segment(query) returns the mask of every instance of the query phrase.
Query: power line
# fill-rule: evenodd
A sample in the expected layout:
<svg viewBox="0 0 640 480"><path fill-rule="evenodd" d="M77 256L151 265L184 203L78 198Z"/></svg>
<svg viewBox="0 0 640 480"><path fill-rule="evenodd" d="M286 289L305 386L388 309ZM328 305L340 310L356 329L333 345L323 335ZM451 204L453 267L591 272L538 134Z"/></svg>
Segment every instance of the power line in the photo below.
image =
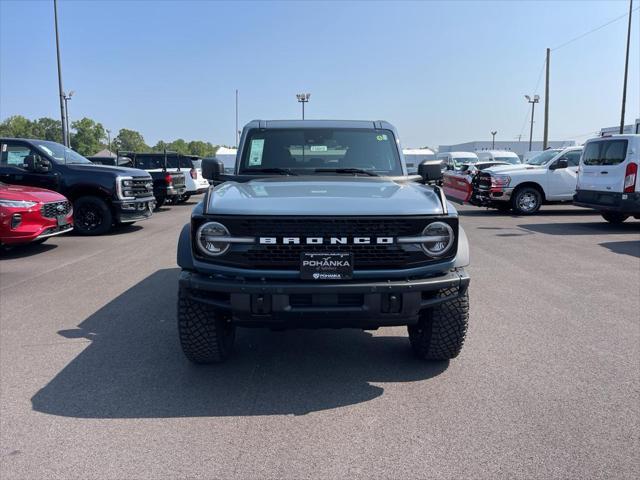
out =
<svg viewBox="0 0 640 480"><path fill-rule="evenodd" d="M627 17L630 13L626 13L609 21L603 24L573 38L563 43L556 47L551 49L553 51L557 50L566 46L582 38L603 28L622 19ZM640 7L637 7L631 11L635 11L640 9Z"/></svg>

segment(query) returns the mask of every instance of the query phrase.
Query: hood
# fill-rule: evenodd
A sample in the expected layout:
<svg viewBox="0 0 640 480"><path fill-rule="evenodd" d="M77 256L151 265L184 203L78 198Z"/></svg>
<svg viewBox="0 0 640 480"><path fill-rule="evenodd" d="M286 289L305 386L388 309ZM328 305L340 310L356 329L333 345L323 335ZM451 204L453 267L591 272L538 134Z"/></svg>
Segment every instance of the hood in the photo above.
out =
<svg viewBox="0 0 640 480"><path fill-rule="evenodd" d="M258 179L243 183L227 182L215 188L209 197L208 213L240 215L334 215L347 216L370 215L425 215L442 214L442 206L438 196L430 187L414 182L400 182L390 179L371 177L302 176L296 177Z"/></svg>
<svg viewBox="0 0 640 480"><path fill-rule="evenodd" d="M64 196L56 192L40 188L28 186L12 185L8 185L0 184L0 198L8 200L25 201L30 201L46 203L67 200Z"/></svg>
<svg viewBox="0 0 640 480"><path fill-rule="evenodd" d="M138 169L118 166L112 166L96 164L90 163L92 164L64 164L65 167L73 171L91 173L91 172L124 176L139 177L149 177L149 175L146 171Z"/></svg>
<svg viewBox="0 0 640 480"><path fill-rule="evenodd" d="M517 164L515 165L505 165L495 166L484 170L484 172L494 173L499 174L505 174L521 172L539 170L543 170L540 166L525 164Z"/></svg>

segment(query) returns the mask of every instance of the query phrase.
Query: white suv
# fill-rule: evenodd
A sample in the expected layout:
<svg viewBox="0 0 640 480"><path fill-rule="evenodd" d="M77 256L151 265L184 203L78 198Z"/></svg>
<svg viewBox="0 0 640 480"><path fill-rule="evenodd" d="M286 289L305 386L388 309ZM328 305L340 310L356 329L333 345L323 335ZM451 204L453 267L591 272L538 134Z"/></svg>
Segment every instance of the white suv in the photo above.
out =
<svg viewBox="0 0 640 480"><path fill-rule="evenodd" d="M547 150L534 157L526 164L507 165L491 167L479 173L474 181L474 190L473 195L474 203L507 211L513 209L515 213L526 215L536 213L543 203L571 202L576 189L577 173L582 147L570 147L559 150Z"/></svg>
<svg viewBox="0 0 640 480"><path fill-rule="evenodd" d="M637 180L640 161L640 135L635 134L616 135L591 139L585 143L584 150L580 163L580 169L574 203L581 206L592 208L600 211L605 220L611 223L622 223L630 216L640 219L640 186Z"/></svg>

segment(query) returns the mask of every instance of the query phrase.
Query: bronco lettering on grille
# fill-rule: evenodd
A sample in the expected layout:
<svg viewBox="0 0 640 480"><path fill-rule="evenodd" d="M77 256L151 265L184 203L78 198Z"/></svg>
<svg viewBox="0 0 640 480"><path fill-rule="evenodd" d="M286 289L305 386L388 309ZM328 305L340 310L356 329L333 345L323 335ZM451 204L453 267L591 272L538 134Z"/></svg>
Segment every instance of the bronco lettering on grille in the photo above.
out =
<svg viewBox="0 0 640 480"><path fill-rule="evenodd" d="M341 236L339 237L259 237L259 244L266 245L274 245L278 244L285 245L297 245L301 244L314 245L321 245L323 244L336 245L355 244L353 245L372 244L385 245L394 244L395 241L393 237L354 237L350 238Z"/></svg>

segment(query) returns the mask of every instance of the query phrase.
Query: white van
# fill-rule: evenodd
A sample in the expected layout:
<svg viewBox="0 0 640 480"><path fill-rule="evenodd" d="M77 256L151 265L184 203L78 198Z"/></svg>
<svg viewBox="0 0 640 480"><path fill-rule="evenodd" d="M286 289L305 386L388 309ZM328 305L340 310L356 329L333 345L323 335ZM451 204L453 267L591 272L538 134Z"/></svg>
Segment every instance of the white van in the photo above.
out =
<svg viewBox="0 0 640 480"><path fill-rule="evenodd" d="M604 219L611 223L621 223L631 216L640 219L640 188L637 179L640 160L640 134L629 134L595 138L589 140L585 143L583 153L580 160L576 192L573 203L580 206L592 208L600 211Z"/></svg>
<svg viewBox="0 0 640 480"><path fill-rule="evenodd" d="M522 163L518 155L511 151L489 150L484 150L478 151L476 153L480 161L501 162L505 162L511 164L518 164Z"/></svg>
<svg viewBox="0 0 640 480"><path fill-rule="evenodd" d="M458 169L462 165L474 164L478 162L479 158L475 153L471 152L444 152L437 155L436 159L441 161L445 167L446 170L454 170Z"/></svg>

